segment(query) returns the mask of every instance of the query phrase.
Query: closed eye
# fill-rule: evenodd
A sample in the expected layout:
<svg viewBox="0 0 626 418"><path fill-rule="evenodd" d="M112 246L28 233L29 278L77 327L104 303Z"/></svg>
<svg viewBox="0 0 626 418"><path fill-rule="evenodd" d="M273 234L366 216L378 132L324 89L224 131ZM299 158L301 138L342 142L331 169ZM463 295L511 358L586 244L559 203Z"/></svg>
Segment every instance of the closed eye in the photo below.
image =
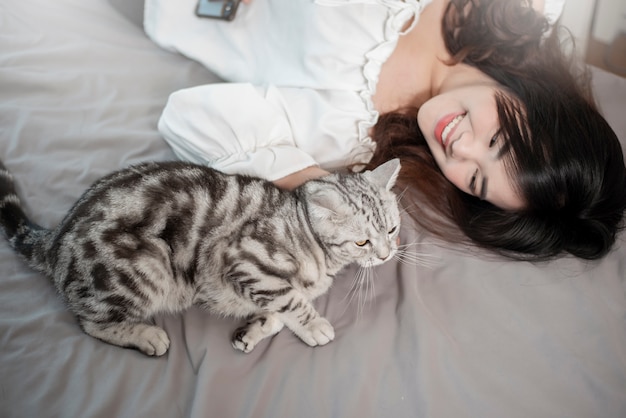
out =
<svg viewBox="0 0 626 418"><path fill-rule="evenodd" d="M477 197L482 200L485 200L487 191L487 178L483 176L481 184L480 193ZM476 185L478 173L478 169L477 169L472 177L470 182L469 187L471 191L474 195L477 195Z"/></svg>
<svg viewBox="0 0 626 418"><path fill-rule="evenodd" d="M388 233L389 234L391 235L392 234L397 230L397 226L395 226L389 230Z"/></svg>
<svg viewBox="0 0 626 418"><path fill-rule="evenodd" d="M497 142L500 135L500 131L498 131L491 139L489 143L489 148L493 147Z"/></svg>
<svg viewBox="0 0 626 418"><path fill-rule="evenodd" d="M478 168L474 173L470 181L469 185L469 189L475 194L476 190L476 183L478 172Z"/></svg>

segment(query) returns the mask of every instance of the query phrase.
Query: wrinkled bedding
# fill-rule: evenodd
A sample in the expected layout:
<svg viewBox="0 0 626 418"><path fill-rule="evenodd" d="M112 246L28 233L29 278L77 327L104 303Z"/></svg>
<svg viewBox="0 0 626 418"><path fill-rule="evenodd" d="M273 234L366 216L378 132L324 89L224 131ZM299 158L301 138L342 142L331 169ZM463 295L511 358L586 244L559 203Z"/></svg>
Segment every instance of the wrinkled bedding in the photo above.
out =
<svg viewBox="0 0 626 418"><path fill-rule="evenodd" d="M422 263L393 261L374 269L374 288L350 297L357 268L346 268L329 293L316 301L317 308L336 326L336 340L324 347L310 348L286 330L246 354L233 350L229 338L238 322L193 309L183 314L158 316L155 321L166 329L173 343L166 357L148 359L137 351L107 345L84 334L47 279L29 269L0 239L0 417L508 417L626 418L626 246L623 233L614 252L599 262L588 263L568 258L541 264L491 259L436 245L407 225L402 230L402 241L411 244ZM28 213L44 227L54 226L89 184L110 171L141 161L175 158L156 130L156 123L168 95L179 88L217 81L216 77L188 59L159 49L142 33L140 3L99 0L0 0L0 158L15 176ZM626 145L626 80L594 69L595 93L609 122Z"/></svg>

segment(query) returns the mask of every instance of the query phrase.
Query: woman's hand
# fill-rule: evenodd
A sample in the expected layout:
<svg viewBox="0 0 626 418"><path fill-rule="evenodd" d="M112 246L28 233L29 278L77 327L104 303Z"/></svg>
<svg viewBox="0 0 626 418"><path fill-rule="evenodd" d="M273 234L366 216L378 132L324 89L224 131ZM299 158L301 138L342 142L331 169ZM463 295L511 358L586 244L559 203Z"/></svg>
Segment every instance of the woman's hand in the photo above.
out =
<svg viewBox="0 0 626 418"><path fill-rule="evenodd" d="M316 166L311 166L274 181L275 185L283 189L292 190L296 188L304 183L309 180L321 177L330 174L329 172L320 168Z"/></svg>

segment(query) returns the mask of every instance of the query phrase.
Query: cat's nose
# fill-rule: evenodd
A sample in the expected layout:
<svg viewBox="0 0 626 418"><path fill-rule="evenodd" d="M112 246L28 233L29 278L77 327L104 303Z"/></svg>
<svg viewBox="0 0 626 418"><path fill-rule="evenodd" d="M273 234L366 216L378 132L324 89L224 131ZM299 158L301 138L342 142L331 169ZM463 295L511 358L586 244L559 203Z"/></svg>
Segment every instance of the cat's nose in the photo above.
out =
<svg viewBox="0 0 626 418"><path fill-rule="evenodd" d="M386 261L390 254L390 251L387 249L377 253L377 257L382 261Z"/></svg>

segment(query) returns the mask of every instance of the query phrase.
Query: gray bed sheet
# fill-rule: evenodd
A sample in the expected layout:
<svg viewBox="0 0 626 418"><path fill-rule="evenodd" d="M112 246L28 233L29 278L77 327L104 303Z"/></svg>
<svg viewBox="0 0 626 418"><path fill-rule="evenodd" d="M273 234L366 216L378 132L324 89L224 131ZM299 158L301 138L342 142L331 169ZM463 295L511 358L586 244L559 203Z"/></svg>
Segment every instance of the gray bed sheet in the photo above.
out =
<svg viewBox="0 0 626 418"><path fill-rule="evenodd" d="M544 265L488 259L438 246L406 226L401 240L414 244L424 265L394 261L375 269L373 290L361 294L362 304L349 295L357 269L346 268L328 294L317 300L318 309L334 324L338 337L326 347L310 348L286 330L246 355L232 349L228 339L237 322L194 309L183 314L158 316L155 321L166 329L172 341L170 352L162 358L148 358L135 351L107 345L83 334L47 279L29 269L0 239L0 417L17 417L508 417L626 418L626 247L623 234L615 251L596 264L566 258ZM148 40L137 23L140 6L102 0L0 0L0 157L15 176L29 215L44 226L54 226L88 185L109 171L142 161L175 158L155 128L168 94L180 88L216 81L215 77L193 62L160 49ZM595 91L607 118L626 144L626 80L594 69Z"/></svg>

